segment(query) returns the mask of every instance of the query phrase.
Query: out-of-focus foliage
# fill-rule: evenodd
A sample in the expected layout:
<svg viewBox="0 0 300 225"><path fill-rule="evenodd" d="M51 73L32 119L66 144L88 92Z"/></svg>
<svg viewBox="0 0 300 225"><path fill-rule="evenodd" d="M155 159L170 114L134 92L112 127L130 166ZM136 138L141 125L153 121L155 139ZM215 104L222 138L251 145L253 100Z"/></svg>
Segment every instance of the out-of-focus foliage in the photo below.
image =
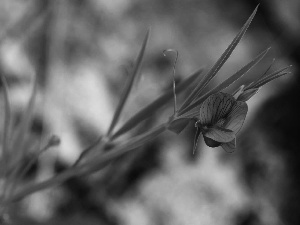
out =
<svg viewBox="0 0 300 225"><path fill-rule="evenodd" d="M13 123L17 126L30 95L34 71L39 83L34 116L28 143L23 144L29 153L37 146L42 145L50 134L57 134L62 140L61 145L42 155L23 178L19 185L35 180L40 181L64 170L74 162L84 148L94 141L108 128L125 82L146 30L151 26L152 34L145 58L141 80L138 87L134 88L121 120L125 121L134 113L171 88L171 78L172 60L161 55L164 49L173 48L179 51L179 60L176 68L177 80L181 80L203 65L211 66L228 45L258 2L254 1L207 1L187 0L119 1L98 0L78 1L32 0L28 1L12 0L1 0L0 15L0 72L7 77L12 107ZM293 63L296 76L281 79L267 86L249 102L249 118L238 149L235 154L227 155L217 149L209 149L199 142L201 151L192 156L194 130L192 124L179 136L167 134L146 146L135 155L126 155L100 173L88 178L77 177L69 180L60 187L34 194L20 203L13 206L11 220L16 224L196 224L299 224L298 206L295 200L299 198L298 169L299 162L297 136L298 120L296 114L298 78L300 32L297 28L300 23L298 0L278 1L262 1L254 21L244 39L215 79L217 84L271 45L272 49L268 57L278 57L275 67ZM133 132L137 134L165 119L172 111L162 111L161 115L157 115L146 121ZM247 83L247 79L258 77L265 68L265 63L261 63L263 68L259 66L240 82ZM288 89L282 97L274 98L259 111L258 107L271 96L279 95ZM0 115L2 119L4 114L4 101L1 101ZM269 64L271 60L267 58L263 62ZM1 120L1 128L5 122Z"/></svg>

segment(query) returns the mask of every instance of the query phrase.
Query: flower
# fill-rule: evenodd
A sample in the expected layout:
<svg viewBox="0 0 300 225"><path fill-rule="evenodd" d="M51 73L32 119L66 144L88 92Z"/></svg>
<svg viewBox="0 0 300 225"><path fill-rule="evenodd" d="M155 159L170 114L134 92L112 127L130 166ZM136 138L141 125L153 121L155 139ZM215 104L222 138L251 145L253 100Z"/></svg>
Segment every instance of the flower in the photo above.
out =
<svg viewBox="0 0 300 225"><path fill-rule="evenodd" d="M195 124L195 126L197 129L195 140L194 151L196 146L200 133L202 133L205 143L210 147L215 147L222 146L224 150L228 152L232 152L236 147L236 135L240 130L244 122L248 109L247 104L243 101L239 101L235 99L232 95L220 92L219 92L210 96L201 104L200 109L199 118Z"/></svg>

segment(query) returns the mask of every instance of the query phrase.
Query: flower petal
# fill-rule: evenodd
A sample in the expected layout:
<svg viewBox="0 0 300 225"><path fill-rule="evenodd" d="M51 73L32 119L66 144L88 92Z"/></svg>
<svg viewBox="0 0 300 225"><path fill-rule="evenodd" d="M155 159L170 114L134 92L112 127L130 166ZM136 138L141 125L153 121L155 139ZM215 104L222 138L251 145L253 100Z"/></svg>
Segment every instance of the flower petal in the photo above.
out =
<svg viewBox="0 0 300 225"><path fill-rule="evenodd" d="M231 130L236 134L238 133L242 126L246 117L247 111L248 111L248 107L246 103L241 101L237 101L233 107L226 120L223 127L227 129Z"/></svg>
<svg viewBox="0 0 300 225"><path fill-rule="evenodd" d="M214 148L219 146L223 143L215 141L212 139L205 136L203 136L204 140L206 145L212 148Z"/></svg>
<svg viewBox="0 0 300 225"><path fill-rule="evenodd" d="M200 107L200 113L199 118L200 124L205 125L211 125L211 126L215 125L218 121L219 120L226 117L227 115L231 110L235 103L235 101L234 97L228 94L219 92L210 96L204 101Z"/></svg>
<svg viewBox="0 0 300 225"><path fill-rule="evenodd" d="M221 145L224 150L228 153L231 153L235 151L236 147L236 138L231 141L227 143L224 143Z"/></svg>
<svg viewBox="0 0 300 225"><path fill-rule="evenodd" d="M235 133L232 131L227 129L223 129L219 127L210 127L212 128L208 128L202 131L203 132L203 136L207 137L213 140L218 142L225 143L232 141L235 137Z"/></svg>

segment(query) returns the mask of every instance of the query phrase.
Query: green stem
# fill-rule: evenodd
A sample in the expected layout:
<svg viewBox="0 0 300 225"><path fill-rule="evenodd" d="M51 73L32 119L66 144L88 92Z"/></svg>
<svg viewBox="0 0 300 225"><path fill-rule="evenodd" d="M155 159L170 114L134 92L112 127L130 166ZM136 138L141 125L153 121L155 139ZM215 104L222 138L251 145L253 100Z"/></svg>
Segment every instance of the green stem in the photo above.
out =
<svg viewBox="0 0 300 225"><path fill-rule="evenodd" d="M6 79L4 75L0 74L0 78L3 86L4 94L5 108L3 136L2 139L2 151L3 155L2 159L4 174L5 179L7 176L7 172L9 165L10 167L9 161L10 163L9 157L8 142L10 135L10 130L11 112L10 103L8 89L8 85ZM3 190L4 191L0 193L0 197L5 197L7 190L7 183L5 182Z"/></svg>
<svg viewBox="0 0 300 225"><path fill-rule="evenodd" d="M149 141L154 139L160 134L165 131L166 131L169 124L169 122L161 125L153 129L146 133L133 138L131 140L124 144L117 145L114 149L96 157L84 164L76 167L71 168L64 172L56 176L45 181L41 182L37 184L32 184L25 187L15 194L8 199L7 200L3 200L2 204L7 205L20 200L27 196L31 194L60 184L66 180L72 177L77 176L81 176L93 173L101 169L105 166L112 161L137 148Z"/></svg>

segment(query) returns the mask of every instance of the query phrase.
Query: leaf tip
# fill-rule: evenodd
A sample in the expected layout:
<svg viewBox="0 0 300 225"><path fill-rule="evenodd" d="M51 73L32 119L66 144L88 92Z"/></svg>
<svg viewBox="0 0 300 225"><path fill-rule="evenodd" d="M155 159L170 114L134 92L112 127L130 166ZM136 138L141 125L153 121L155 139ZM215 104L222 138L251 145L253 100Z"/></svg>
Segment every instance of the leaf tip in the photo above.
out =
<svg viewBox="0 0 300 225"><path fill-rule="evenodd" d="M149 26L147 30L145 39L148 40L151 32L151 26Z"/></svg>
<svg viewBox="0 0 300 225"><path fill-rule="evenodd" d="M251 20L252 20L256 13L260 4L258 4L251 15L249 19L251 18Z"/></svg>
<svg viewBox="0 0 300 225"><path fill-rule="evenodd" d="M256 12L261 3L258 3L258 4L255 9Z"/></svg>

